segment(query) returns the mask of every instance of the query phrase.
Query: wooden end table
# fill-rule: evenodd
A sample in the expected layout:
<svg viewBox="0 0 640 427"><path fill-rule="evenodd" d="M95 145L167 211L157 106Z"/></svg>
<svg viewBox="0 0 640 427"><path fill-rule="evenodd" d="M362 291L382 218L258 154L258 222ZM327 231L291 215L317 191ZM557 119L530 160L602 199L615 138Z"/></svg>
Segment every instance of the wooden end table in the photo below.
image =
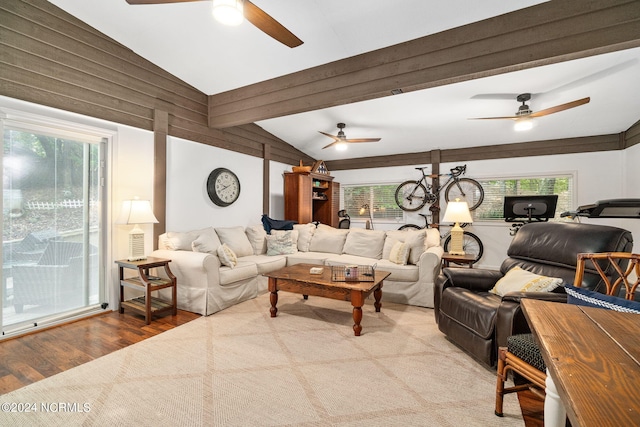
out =
<svg viewBox="0 0 640 427"><path fill-rule="evenodd" d="M475 261L475 256L471 254L458 255L454 255L447 252L445 252L442 257L443 265L445 267L450 267L450 262L458 264L467 264L469 268L473 268L473 264Z"/></svg>
<svg viewBox="0 0 640 427"><path fill-rule="evenodd" d="M310 268L320 266L309 264L299 264L290 266L263 275L269 278L270 301L271 305L270 312L271 317L276 317L277 313L278 290L302 294L305 299L310 295L346 301L350 301L353 307L354 335L360 336L362 328L361 324L362 316L362 307L366 298L373 292L375 300L375 311L380 313L383 281L392 273L384 271L375 270L374 280L369 282L350 281L346 282L331 281L331 266L323 266L322 274L310 274Z"/></svg>
<svg viewBox="0 0 640 427"><path fill-rule="evenodd" d="M149 325L153 315L169 312L173 315L177 315L177 280L170 270L168 265L171 260L160 258L148 257L147 259L135 261L121 260L114 261L119 267L120 295L120 313L124 313L124 308L126 307L144 315L146 324ZM145 296L126 301L124 299L124 287L127 287L145 291ZM152 297L150 293L165 288L172 288L172 297L171 303L156 297ZM149 268L163 267L168 278L155 277L149 275ZM125 268L137 270L138 275L133 277L125 278L124 273Z"/></svg>

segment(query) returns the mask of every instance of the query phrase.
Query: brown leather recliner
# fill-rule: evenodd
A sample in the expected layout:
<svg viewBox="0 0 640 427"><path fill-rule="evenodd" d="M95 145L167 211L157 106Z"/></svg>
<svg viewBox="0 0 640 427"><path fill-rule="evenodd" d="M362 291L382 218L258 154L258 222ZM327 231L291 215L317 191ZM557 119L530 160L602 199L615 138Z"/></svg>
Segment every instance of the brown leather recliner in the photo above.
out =
<svg viewBox="0 0 640 427"><path fill-rule="evenodd" d="M521 298L533 298L565 302L566 298L563 286L552 292L511 292L502 297L489 292L500 278L515 266L542 275L562 278L565 283L573 284L578 253L631 252L633 244L632 233L621 228L590 224L551 222L527 223L517 232L507 252L508 257L502 264L499 271L461 268L444 268L435 283L434 302L434 312L439 329L453 342L481 362L489 366L496 365L498 346L506 346L507 336L530 331L519 304ZM592 290L605 292L604 284L596 270L585 270L582 287Z"/></svg>

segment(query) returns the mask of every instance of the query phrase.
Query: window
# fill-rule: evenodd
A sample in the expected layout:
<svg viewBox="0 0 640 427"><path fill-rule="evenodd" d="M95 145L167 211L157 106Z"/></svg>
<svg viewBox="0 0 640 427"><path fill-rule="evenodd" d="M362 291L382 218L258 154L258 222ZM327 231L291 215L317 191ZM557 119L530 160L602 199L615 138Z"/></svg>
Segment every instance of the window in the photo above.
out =
<svg viewBox="0 0 640 427"><path fill-rule="evenodd" d="M2 249L3 261L1 324L4 334L44 325L97 307L104 299L101 259L103 235L103 217L102 213L104 154L107 138L104 133L98 133L69 123L57 122L34 116L11 115L2 122L3 144L2 160L3 168L3 196Z"/></svg>
<svg viewBox="0 0 640 427"><path fill-rule="evenodd" d="M473 213L474 219L478 221L491 220L497 220L504 221L503 213L504 201L504 196L531 195L549 195L558 194L558 200L555 217L559 218L561 213L573 209L574 203L573 175L558 175L556 176L511 178L491 179L477 180L482 184L485 194L484 201Z"/></svg>
<svg viewBox="0 0 640 427"><path fill-rule="evenodd" d="M403 217L403 212L397 205L395 201L395 191L399 184L387 184L343 186L343 198L344 208L352 219L360 219L365 220L369 218L369 212L361 208L366 205L370 206L371 214L374 220L383 220L396 221Z"/></svg>

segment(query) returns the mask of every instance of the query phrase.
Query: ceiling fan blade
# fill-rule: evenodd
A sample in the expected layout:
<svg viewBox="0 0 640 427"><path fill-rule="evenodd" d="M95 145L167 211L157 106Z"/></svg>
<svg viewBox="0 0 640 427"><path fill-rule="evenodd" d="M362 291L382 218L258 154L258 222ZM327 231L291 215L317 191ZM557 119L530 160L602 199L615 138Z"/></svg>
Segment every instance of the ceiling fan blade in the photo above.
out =
<svg viewBox="0 0 640 427"><path fill-rule="evenodd" d="M590 102L590 97L586 97L578 100L563 104L535 112L529 115L529 117L540 117L559 112L579 106Z"/></svg>
<svg viewBox="0 0 640 427"><path fill-rule="evenodd" d="M260 30L276 40L291 48L294 48L304 43L302 41L277 21L261 9L248 0L244 0L244 15L247 20Z"/></svg>
<svg viewBox="0 0 640 427"><path fill-rule="evenodd" d="M204 1L202 0L126 0L127 3L132 5L153 4L161 4L178 3L185 2Z"/></svg>
<svg viewBox="0 0 640 427"><path fill-rule="evenodd" d="M333 139L335 141L333 142L337 142L341 139L331 134L326 133L321 131L318 132L324 135Z"/></svg>
<svg viewBox="0 0 640 427"><path fill-rule="evenodd" d="M509 119L516 120L516 119L524 117L526 115L523 115L519 116L512 116L492 117L486 117L472 118L468 118L468 120L485 120L504 119Z"/></svg>
<svg viewBox="0 0 640 427"><path fill-rule="evenodd" d="M355 139L345 139L344 142L351 143L361 143L372 142L376 142L381 140L381 138L357 138Z"/></svg>
<svg viewBox="0 0 640 427"><path fill-rule="evenodd" d="M324 149L325 149L337 144L339 141L337 140L321 148Z"/></svg>

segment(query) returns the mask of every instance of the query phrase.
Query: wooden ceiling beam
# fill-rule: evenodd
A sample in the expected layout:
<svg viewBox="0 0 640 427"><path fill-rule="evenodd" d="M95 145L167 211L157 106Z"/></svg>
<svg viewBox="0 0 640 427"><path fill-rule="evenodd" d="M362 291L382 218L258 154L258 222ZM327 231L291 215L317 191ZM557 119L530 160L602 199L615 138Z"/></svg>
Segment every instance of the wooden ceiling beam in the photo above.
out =
<svg viewBox="0 0 640 427"><path fill-rule="evenodd" d="M399 88L406 92L484 77L640 46L640 3L636 0L565 0L561 2L548 2L389 47L315 67L219 94L208 96L209 127L222 128L250 123L271 118L356 102L391 95L391 90Z"/></svg>

